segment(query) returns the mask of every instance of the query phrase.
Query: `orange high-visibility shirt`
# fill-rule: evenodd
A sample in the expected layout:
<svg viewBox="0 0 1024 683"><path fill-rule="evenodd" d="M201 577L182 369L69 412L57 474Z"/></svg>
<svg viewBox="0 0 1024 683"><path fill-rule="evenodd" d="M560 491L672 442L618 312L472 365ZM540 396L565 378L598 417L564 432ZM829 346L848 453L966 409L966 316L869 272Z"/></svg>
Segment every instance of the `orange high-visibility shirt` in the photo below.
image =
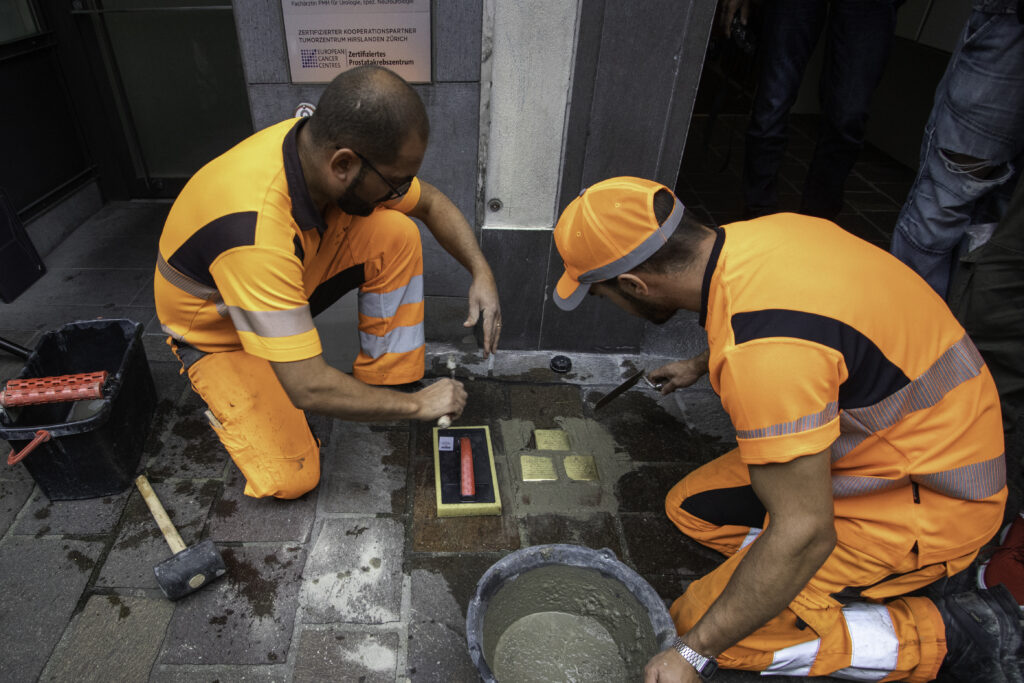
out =
<svg viewBox="0 0 1024 683"><path fill-rule="evenodd" d="M839 540L863 548L876 545L896 554L917 551L922 566L974 551L986 542L1000 526L1006 493L1004 450L1000 406L994 382L979 353L939 296L916 274L891 255L825 220L794 214L779 214L725 226L719 233L703 280L701 321L708 333L710 379L733 423L742 460L750 465L786 462L831 447L833 490Z"/></svg>

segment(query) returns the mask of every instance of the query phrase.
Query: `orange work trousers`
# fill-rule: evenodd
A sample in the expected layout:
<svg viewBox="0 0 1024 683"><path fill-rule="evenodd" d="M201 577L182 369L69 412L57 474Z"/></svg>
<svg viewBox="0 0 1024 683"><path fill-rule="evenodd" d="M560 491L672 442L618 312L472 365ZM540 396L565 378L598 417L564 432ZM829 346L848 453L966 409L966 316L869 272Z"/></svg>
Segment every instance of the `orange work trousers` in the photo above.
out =
<svg viewBox="0 0 1024 683"><path fill-rule="evenodd" d="M394 210L378 209L367 218L355 217L346 230L333 228L324 233L318 252L305 269L305 287L314 315L357 286L360 350L353 366L353 376L371 385L392 385L415 381L424 376L422 253L419 231L413 220ZM193 388L208 405L212 428L246 479L245 496L295 499L316 487L320 479L319 444L311 432L304 412L293 406L268 361L241 350L205 354L186 369Z"/></svg>
<svg viewBox="0 0 1024 683"><path fill-rule="evenodd" d="M968 567L977 552L937 565L918 568L916 554L895 558L879 557L841 543L787 609L719 656L721 667L793 676L826 676L883 681L933 681L946 654L945 628L935 604L928 598L905 595ZM723 591L740 561L767 521L750 484L748 469L736 449L692 472L672 488L666 499L666 513L682 532L728 557L722 565L689 586L686 592L673 603L670 611L680 635L691 629ZM834 596L848 594L851 587L866 587L855 601L839 600ZM709 510L709 506L718 506L720 514L693 515L692 510ZM700 517L719 517L714 523Z"/></svg>

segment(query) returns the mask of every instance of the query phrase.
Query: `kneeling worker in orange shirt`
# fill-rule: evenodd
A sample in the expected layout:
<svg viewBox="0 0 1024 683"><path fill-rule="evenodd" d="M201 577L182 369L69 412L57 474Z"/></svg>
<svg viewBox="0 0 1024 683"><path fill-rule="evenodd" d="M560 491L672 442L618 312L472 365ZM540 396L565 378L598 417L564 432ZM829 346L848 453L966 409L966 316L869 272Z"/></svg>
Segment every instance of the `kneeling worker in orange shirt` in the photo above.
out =
<svg viewBox="0 0 1024 683"><path fill-rule="evenodd" d="M461 414L467 396L461 383L446 378L412 394L383 388L413 382L424 377L423 260L419 229L410 217L421 219L440 244L472 274L467 327L482 317L485 354L496 349L501 317L495 281L466 219L442 192L416 177L428 142L429 124L422 100L404 80L384 68L366 66L341 73L326 88L311 118L286 120L256 133L198 170L175 201L161 235L154 287L158 317L192 384L208 406L211 425L246 479L245 495L296 498L315 488L320 478L319 445L308 427L305 410L349 420L433 419ZM326 364L313 318L353 288L358 290L358 331L361 349L350 376Z"/></svg>
<svg viewBox="0 0 1024 683"><path fill-rule="evenodd" d="M671 363L651 373L666 393L691 384L706 372L736 430L738 448L695 470L672 488L666 499L666 513L682 532L728 557L717 569L689 586L670 608L679 634L674 646L651 659L645 671L645 682L699 681L712 675L717 666L791 676L831 676L861 680L930 681L941 673L964 681L1021 682L1019 610L1005 586L965 592L958 580L1001 525L1007 493L1000 407L992 377L975 347L942 301L921 278L887 253L818 218L782 213L712 229L693 221L669 189L650 181L622 176L587 187L562 213L553 236L566 268L553 296L560 308L572 310L590 293L607 299L628 312L662 324L680 309L698 311L710 349L697 358Z"/></svg>

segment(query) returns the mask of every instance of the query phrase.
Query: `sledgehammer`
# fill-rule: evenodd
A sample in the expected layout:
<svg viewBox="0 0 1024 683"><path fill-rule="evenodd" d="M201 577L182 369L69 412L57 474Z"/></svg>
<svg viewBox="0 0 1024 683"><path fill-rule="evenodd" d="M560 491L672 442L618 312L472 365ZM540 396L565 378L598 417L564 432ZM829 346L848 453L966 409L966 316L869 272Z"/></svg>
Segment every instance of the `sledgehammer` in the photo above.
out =
<svg viewBox="0 0 1024 683"><path fill-rule="evenodd" d="M226 567L220 554L213 542L208 539L190 548L186 547L185 543L171 521L145 476L141 474L136 480L137 486L173 553L172 557L155 566L154 570L159 586L166 597L172 600L177 600L197 590L211 581L226 573Z"/></svg>

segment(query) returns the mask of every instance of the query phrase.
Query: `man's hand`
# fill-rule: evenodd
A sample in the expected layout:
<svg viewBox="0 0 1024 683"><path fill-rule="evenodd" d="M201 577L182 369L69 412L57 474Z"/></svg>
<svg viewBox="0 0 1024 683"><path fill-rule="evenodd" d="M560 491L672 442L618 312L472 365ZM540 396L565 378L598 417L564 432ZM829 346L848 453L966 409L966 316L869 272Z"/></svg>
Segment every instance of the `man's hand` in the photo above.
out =
<svg viewBox="0 0 1024 683"><path fill-rule="evenodd" d="M709 351L692 358L671 363L656 369L650 373L650 379L655 382L662 380L661 394L665 395L679 388L690 386L708 372L708 365Z"/></svg>
<svg viewBox="0 0 1024 683"><path fill-rule="evenodd" d="M644 669L644 683L700 683L701 679L695 668L680 656L673 648L669 648L651 658Z"/></svg>
<svg viewBox="0 0 1024 683"><path fill-rule="evenodd" d="M454 419L460 416L466 404L467 394L462 383L452 379L442 379L413 394L418 404L418 409L413 418L426 421L435 419L443 415L449 415Z"/></svg>
<svg viewBox="0 0 1024 683"><path fill-rule="evenodd" d="M410 210L408 215L423 221L442 247L470 272L473 278L469 293L469 312L464 327L473 327L482 314L484 358L496 350L500 334L501 320L500 307L495 280L471 228L465 218L448 197L435 187L421 180L421 196L417 206Z"/></svg>
<svg viewBox="0 0 1024 683"><path fill-rule="evenodd" d="M727 38L731 36L732 24L733 19L738 12L740 23L747 25L749 13L749 0L723 0L720 20L722 28Z"/></svg>
<svg viewBox="0 0 1024 683"><path fill-rule="evenodd" d="M496 284L492 275L488 272L484 275L475 278L469 290L469 309L468 316L463 325L468 328L474 326L482 314L483 346L484 358L496 351L501 331L502 322L500 304Z"/></svg>

